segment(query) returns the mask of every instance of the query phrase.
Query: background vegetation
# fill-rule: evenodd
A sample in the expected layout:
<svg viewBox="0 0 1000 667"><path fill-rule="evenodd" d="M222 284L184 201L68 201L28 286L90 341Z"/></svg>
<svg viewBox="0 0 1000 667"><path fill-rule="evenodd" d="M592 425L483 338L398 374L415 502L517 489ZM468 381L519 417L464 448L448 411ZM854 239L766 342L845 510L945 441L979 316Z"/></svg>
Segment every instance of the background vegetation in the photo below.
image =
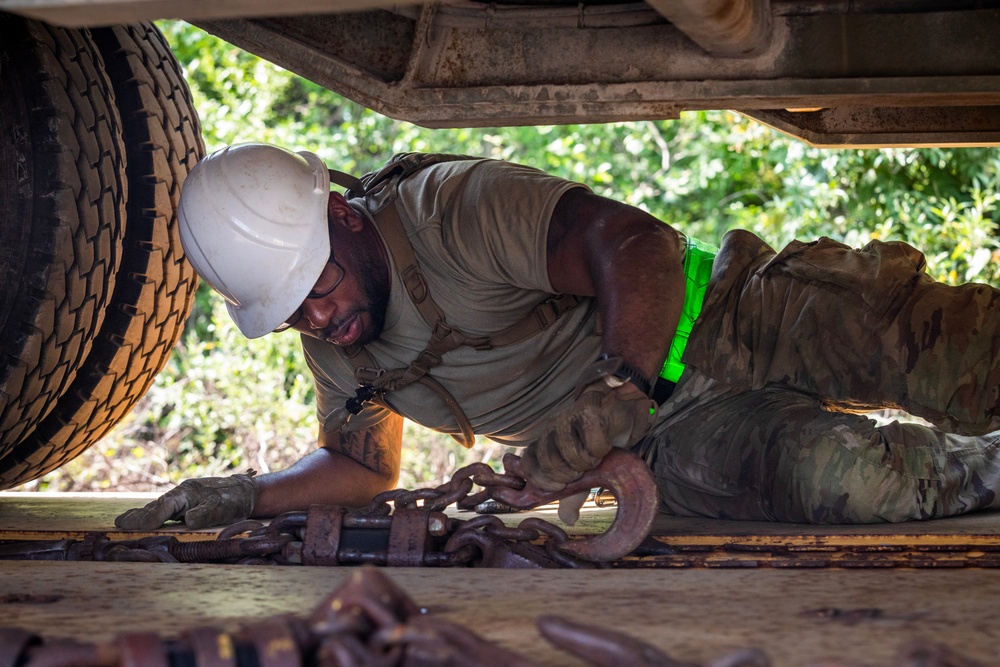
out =
<svg viewBox="0 0 1000 667"><path fill-rule="evenodd" d="M266 141L315 152L343 170L361 175L400 151L450 152L510 159L588 184L599 193L639 206L691 235L716 244L728 228L749 228L777 247L791 239L827 235L857 246L874 239L902 239L926 251L934 276L952 283L974 280L1000 284L997 231L1000 190L1000 149L816 150L729 111L689 113L674 121L470 130L429 130L386 118L178 21L159 24L185 69L203 125L208 150L242 141ZM251 467L261 471L283 467L315 446L317 428L311 381L294 334L248 341L239 334L219 301L203 285L180 346L150 392L118 429L80 458L23 489L96 490L156 490L170 487L184 477L227 474ZM433 484L472 458L495 461L502 448L483 440L471 451L409 423L406 430L402 486Z"/></svg>

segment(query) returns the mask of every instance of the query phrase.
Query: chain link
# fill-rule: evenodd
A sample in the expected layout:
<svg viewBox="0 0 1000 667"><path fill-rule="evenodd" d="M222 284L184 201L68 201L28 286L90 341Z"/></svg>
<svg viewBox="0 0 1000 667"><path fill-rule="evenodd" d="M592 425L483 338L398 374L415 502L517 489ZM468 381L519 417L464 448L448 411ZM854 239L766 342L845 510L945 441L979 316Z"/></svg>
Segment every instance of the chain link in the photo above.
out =
<svg viewBox="0 0 1000 667"><path fill-rule="evenodd" d="M416 565L431 566L480 565L490 567L586 567L620 558L634 549L647 534L656 510L655 488L644 462L620 449L608 455L600 466L556 495L531 487L520 474L519 459L510 455L504 459L504 473L497 472L485 463L474 463L457 470L450 480L435 487L391 490L378 495L363 509L324 507L279 515L268 524L248 520L226 527L212 540L179 540L173 535L158 535L132 540L110 540L106 533L91 533L85 539L0 545L0 559L95 560L99 561L261 563L334 565L341 564ZM519 509L530 508L607 483L629 502L620 503L615 521L605 534L572 540L556 525L532 516L511 527L492 514L465 520L443 512L450 506L469 511L489 499Z"/></svg>

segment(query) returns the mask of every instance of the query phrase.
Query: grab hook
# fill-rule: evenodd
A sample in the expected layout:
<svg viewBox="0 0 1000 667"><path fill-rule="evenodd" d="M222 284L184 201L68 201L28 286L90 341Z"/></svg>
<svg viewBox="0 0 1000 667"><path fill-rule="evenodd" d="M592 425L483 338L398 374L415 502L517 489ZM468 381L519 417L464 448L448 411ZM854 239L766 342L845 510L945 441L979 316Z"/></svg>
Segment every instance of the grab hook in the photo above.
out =
<svg viewBox="0 0 1000 667"><path fill-rule="evenodd" d="M648 535L658 510L658 496L654 478L646 463L630 451L615 448L606 455L599 465L562 489L554 492L543 491L529 481L520 490L505 486L495 486L490 489L493 498L514 508L526 510L600 487L610 491L618 501L617 514L610 528L605 533L567 541L560 549L581 559L593 562L604 562L618 559L634 551ZM524 478L520 457L508 453L503 459L504 473Z"/></svg>

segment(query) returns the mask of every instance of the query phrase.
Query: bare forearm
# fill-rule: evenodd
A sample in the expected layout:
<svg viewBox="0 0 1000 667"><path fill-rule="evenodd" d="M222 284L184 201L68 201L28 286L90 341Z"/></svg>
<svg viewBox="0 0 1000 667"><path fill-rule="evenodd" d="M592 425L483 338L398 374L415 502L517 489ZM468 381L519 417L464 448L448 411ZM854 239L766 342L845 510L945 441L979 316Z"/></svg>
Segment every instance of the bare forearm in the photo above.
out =
<svg viewBox="0 0 1000 667"><path fill-rule="evenodd" d="M320 433L320 448L307 455L285 470L263 475L258 479L259 492L253 515L257 517L273 516L282 512L307 509L310 505L319 504L358 507L366 506L377 493L394 488L399 476L403 419L397 415L391 415L367 429L344 433L337 431Z"/></svg>
<svg viewBox="0 0 1000 667"><path fill-rule="evenodd" d="M320 504L357 507L366 506L374 496L393 487L394 481L367 468L344 455L321 447L305 456L287 469L262 475L258 479L259 493L253 513L255 517L271 517L286 511L303 510L314 504Z"/></svg>

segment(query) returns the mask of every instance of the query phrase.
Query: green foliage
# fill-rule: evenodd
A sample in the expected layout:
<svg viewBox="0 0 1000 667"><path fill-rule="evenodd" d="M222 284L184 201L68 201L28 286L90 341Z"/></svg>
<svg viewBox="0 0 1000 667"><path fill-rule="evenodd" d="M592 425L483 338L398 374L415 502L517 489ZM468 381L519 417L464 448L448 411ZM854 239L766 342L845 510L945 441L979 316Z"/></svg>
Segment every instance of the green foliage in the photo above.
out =
<svg viewBox="0 0 1000 667"><path fill-rule="evenodd" d="M202 122L209 151L234 142L265 141L315 152L344 171L360 174L377 168L394 153L406 151L448 152L515 160L589 185L599 193L643 208L684 232L717 244L727 229L749 228L777 247L792 239L826 235L858 247L874 239L907 241L926 252L933 276L950 282L979 281L1000 285L998 238L1000 183L1000 149L828 150L814 149L731 112L689 112L677 120L589 125L433 130L386 118L179 21L160 24L185 70ZM316 444L311 381L295 336L286 334L248 342L235 330L218 298L203 286L182 344L146 398L123 425L92 451L114 459L107 465L75 461L40 483L55 488L86 488L110 484L123 488L150 488L173 484L177 478L252 467L262 469L283 467ZM401 484L408 486L430 484L471 460L496 460L502 448L484 441L468 452L441 436L407 424Z"/></svg>
<svg viewBox="0 0 1000 667"><path fill-rule="evenodd" d="M269 456L284 460L298 458L314 446L318 427L313 407L315 400L312 379L302 364L298 337L294 335L276 336L251 340L244 337L229 317L221 299L215 299L208 337L199 338L196 331L189 331L170 364L148 395L147 420L154 432L176 434L175 454L184 470L203 463L219 471L250 467L269 470Z"/></svg>

